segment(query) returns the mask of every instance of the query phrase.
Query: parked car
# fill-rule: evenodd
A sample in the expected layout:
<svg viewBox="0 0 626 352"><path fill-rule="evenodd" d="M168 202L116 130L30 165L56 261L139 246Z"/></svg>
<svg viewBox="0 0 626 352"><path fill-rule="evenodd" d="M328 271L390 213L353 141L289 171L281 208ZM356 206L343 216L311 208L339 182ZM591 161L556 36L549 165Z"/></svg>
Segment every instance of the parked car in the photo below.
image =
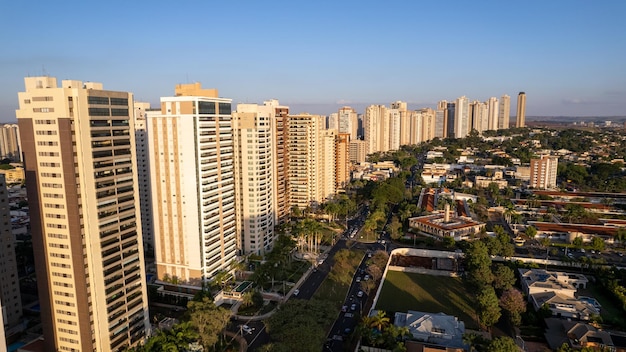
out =
<svg viewBox="0 0 626 352"><path fill-rule="evenodd" d="M242 331L248 334L252 334L254 330L254 328L252 328L247 325L241 325L241 327Z"/></svg>

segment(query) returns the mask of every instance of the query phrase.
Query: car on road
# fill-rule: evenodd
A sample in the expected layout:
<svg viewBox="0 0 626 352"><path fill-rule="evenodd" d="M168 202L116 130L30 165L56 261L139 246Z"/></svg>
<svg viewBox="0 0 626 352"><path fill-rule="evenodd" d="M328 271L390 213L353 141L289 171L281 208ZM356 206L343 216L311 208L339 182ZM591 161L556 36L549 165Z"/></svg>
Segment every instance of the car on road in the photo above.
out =
<svg viewBox="0 0 626 352"><path fill-rule="evenodd" d="M294 296L298 296L300 291L298 290L300 289L295 289L297 290L294 290L293 294Z"/></svg>
<svg viewBox="0 0 626 352"><path fill-rule="evenodd" d="M356 304L352 304L350 307L350 309L351 311L355 311L356 309Z"/></svg>
<svg viewBox="0 0 626 352"><path fill-rule="evenodd" d="M348 306L347 305L343 305L341 310L342 312L346 312L348 308Z"/></svg>
<svg viewBox="0 0 626 352"><path fill-rule="evenodd" d="M361 282L361 278L359 275L356 279L357 284L358 283Z"/></svg>
<svg viewBox="0 0 626 352"><path fill-rule="evenodd" d="M368 281L370 278L370 276L366 274L364 277L364 281Z"/></svg>
<svg viewBox="0 0 626 352"><path fill-rule="evenodd" d="M246 333L248 334L252 334L255 329L256 328L252 328L247 325L241 325L241 330Z"/></svg>
<svg viewBox="0 0 626 352"><path fill-rule="evenodd" d="M363 297L363 293L364 295L363 291L359 290L361 291L358 291L357 296L358 297L360 298Z"/></svg>

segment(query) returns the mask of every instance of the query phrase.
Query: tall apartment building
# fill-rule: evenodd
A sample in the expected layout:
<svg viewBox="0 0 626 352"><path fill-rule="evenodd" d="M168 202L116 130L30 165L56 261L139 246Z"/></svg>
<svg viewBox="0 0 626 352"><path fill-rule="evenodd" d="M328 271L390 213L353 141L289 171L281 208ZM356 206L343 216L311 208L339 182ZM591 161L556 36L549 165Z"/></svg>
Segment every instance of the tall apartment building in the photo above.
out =
<svg viewBox="0 0 626 352"><path fill-rule="evenodd" d="M317 179L321 191L320 200L317 202L323 202L335 195L337 190L336 185L336 173L337 161L336 146L337 132L334 130L322 130L320 134L318 157L320 167L318 168Z"/></svg>
<svg viewBox="0 0 626 352"><path fill-rule="evenodd" d="M520 92L518 95L517 106L516 123L516 127L520 128L521 127L525 127L526 102L526 96L525 92Z"/></svg>
<svg viewBox="0 0 626 352"><path fill-rule="evenodd" d="M501 98L499 106L498 121L498 129L506 129L510 128L510 96L505 94Z"/></svg>
<svg viewBox="0 0 626 352"><path fill-rule="evenodd" d="M2 308L0 322L4 323L0 325L0 329L4 335L4 327L8 329L17 325L21 322L22 312L22 308L19 285L15 248L15 238L12 233L10 210L6 181L4 175L0 175L0 266L3 270L0 270L0 301ZM0 339L0 351L5 341L4 339Z"/></svg>
<svg viewBox="0 0 626 352"><path fill-rule="evenodd" d="M338 127L337 129L338 133L349 134L350 140L355 140L358 136L358 116L357 111L350 107L342 107L338 112ZM333 129L330 126L329 129Z"/></svg>
<svg viewBox="0 0 626 352"><path fill-rule="evenodd" d="M436 111L435 112L435 138L445 138L447 130L447 101L443 100L438 102Z"/></svg>
<svg viewBox="0 0 626 352"><path fill-rule="evenodd" d="M237 111L233 113L233 128L235 151L235 203L238 236L237 247L245 254L263 255L272 249L274 241L275 211L274 151L273 124L275 120L275 107L270 101L261 106L254 104L237 104Z"/></svg>
<svg viewBox="0 0 626 352"><path fill-rule="evenodd" d="M146 123L146 117L150 109L150 104L145 102L134 102L135 145L137 161L137 171L139 183L140 206L142 229L142 234L144 250L152 257L154 254L154 241L152 223L152 210L149 160L148 135Z"/></svg>
<svg viewBox="0 0 626 352"><path fill-rule="evenodd" d="M497 130L498 128L498 124L499 104L498 99L494 97L490 97L487 102L488 110L487 112L488 116L488 123L487 130Z"/></svg>
<svg viewBox="0 0 626 352"><path fill-rule="evenodd" d="M445 123L446 128L445 137L448 138L457 138L456 133L456 120L457 116L456 111L456 103L452 102L446 104Z"/></svg>
<svg viewBox="0 0 626 352"><path fill-rule="evenodd" d="M398 109L388 109L388 134L383 136L383 140L389 142L386 145L385 151L394 150L399 150L401 143L401 136L402 132L401 125L401 115L404 114L406 115L406 111L401 111Z"/></svg>
<svg viewBox="0 0 626 352"><path fill-rule="evenodd" d="M558 157L556 156L543 155L538 159L531 159L530 164L530 187L539 189L554 188L556 187L556 183L558 164Z"/></svg>
<svg viewBox="0 0 626 352"><path fill-rule="evenodd" d="M64 80L59 88L55 77L25 77L25 92L19 92L19 108L16 112L25 159L26 183L30 209L31 228L41 312L42 326L46 351L119 351L143 341L150 326L145 280L136 164L133 113L133 97L131 93L103 90L102 84Z"/></svg>
<svg viewBox="0 0 626 352"><path fill-rule="evenodd" d="M276 211L275 216L275 224L281 224L288 221L291 209L288 184L289 169L288 133L289 108L285 106L281 106L277 100L266 101L264 105L271 105L274 109L274 120L272 123L273 129L272 138L274 139L273 143L275 150L274 165L274 202Z"/></svg>
<svg viewBox="0 0 626 352"><path fill-rule="evenodd" d="M231 108L231 99L219 98L216 89L202 89L199 83L176 85L174 97L161 97L161 115L148 115L150 161L155 247L155 261L158 278L175 277L182 283L198 285L203 281L211 280L219 271L228 269L230 264L236 257L236 234L233 136Z"/></svg>
<svg viewBox="0 0 626 352"><path fill-rule="evenodd" d="M312 205L321 204L324 200L321 172L321 168L323 164L321 159L322 151L321 131L323 130L323 118L319 115L302 114L298 115L290 115L288 118L287 134L288 166L287 189L289 197L289 203L291 207L296 206L302 210Z"/></svg>
<svg viewBox="0 0 626 352"><path fill-rule="evenodd" d="M369 105L366 109L363 119L364 133L364 140L366 141L367 149L367 154L378 152L384 152L389 150L389 113L387 108L383 105Z"/></svg>
<svg viewBox="0 0 626 352"><path fill-rule="evenodd" d="M338 130L340 122L339 121L339 113L331 113L327 118L326 129L333 129Z"/></svg>
<svg viewBox="0 0 626 352"><path fill-rule="evenodd" d="M471 127L470 123L469 112L469 98L463 96L456 99L455 104L455 120L454 129L455 131L454 138L463 138L467 136Z"/></svg>
<svg viewBox="0 0 626 352"><path fill-rule="evenodd" d="M0 130L0 158L4 159L5 158L11 159L13 161L22 161L22 155L21 142L19 134L19 129L18 125L14 124L4 124Z"/></svg>
<svg viewBox="0 0 626 352"><path fill-rule="evenodd" d="M336 138L335 149L335 190L345 189L345 187L350 181L350 135L348 134L339 133Z"/></svg>
<svg viewBox="0 0 626 352"><path fill-rule="evenodd" d="M415 117L414 119L415 123L415 127L412 127L413 132L412 133L415 137L411 139L412 144L416 144L434 139L436 136L436 113L434 109L428 108L424 108L419 110L414 113Z"/></svg>
<svg viewBox="0 0 626 352"><path fill-rule="evenodd" d="M367 151L367 143L362 140L353 140L355 141L350 141L349 146L349 159L351 163L362 163L366 161Z"/></svg>

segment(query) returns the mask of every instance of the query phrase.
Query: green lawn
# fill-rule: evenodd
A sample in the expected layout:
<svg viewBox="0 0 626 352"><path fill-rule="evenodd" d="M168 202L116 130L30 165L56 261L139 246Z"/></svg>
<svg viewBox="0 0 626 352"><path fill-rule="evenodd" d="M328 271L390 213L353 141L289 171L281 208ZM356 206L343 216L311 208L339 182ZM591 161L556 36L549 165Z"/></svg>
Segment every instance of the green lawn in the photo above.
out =
<svg viewBox="0 0 626 352"><path fill-rule="evenodd" d="M388 271L376 308L387 311L390 317L396 312L405 312L409 310L437 313L442 312L446 314L455 316L465 323L466 328L473 329L479 329L477 319L476 303L474 298L464 287L460 278L456 278L392 271Z"/></svg>

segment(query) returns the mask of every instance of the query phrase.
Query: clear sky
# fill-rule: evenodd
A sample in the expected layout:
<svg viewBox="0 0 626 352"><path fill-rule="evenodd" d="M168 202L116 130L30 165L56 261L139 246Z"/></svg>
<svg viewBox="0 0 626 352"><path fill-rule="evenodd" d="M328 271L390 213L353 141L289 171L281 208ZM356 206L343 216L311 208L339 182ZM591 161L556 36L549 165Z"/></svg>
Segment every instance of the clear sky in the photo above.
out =
<svg viewBox="0 0 626 352"><path fill-rule="evenodd" d="M3 1L0 5L0 121L14 121L18 91L24 90L23 77L47 74L62 79L103 82L105 89L131 91L137 100L158 103L160 96L172 96L175 84L201 82L204 88L218 88L220 96L239 102L259 103L272 97L291 107L292 112L331 113L343 105L351 105L361 113L367 104L386 104L398 100L409 101L409 108L434 107L437 100L452 100L462 95L483 101L492 96L511 95L512 116L515 112L517 92L527 93L527 115L605 116L626 115L626 1L533 0L529 1L321 1L235 1L54 1L36 0L32 1Z"/></svg>

